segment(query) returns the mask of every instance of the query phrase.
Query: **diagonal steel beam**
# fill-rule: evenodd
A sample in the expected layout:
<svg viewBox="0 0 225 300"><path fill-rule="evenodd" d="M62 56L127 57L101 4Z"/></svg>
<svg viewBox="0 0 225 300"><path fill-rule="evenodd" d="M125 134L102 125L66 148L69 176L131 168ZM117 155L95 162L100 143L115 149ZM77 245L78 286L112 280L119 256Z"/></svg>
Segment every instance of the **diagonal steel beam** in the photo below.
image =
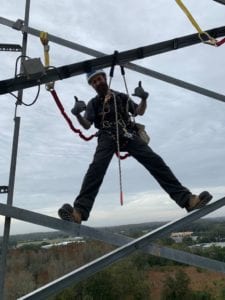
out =
<svg viewBox="0 0 225 300"><path fill-rule="evenodd" d="M140 52L140 56L142 56L142 51L146 52L145 51L146 47L149 52L149 56L151 56L186 47L201 43L203 41L199 37L198 33L197 33L181 37L180 37L165 41L150 45L151 46L142 47L138 48ZM76 50L87 54L93 56L99 57L99 52L73 42L68 41L51 34L48 34L48 39L53 42L72 49L76 48ZM23 21L19 19L16 22L2 17L0 17L0 23L11 28L22 31L22 32L26 32L32 35L39 37L41 31L31 27L24 26ZM225 35L225 26L214 28L206 31L211 37L217 38ZM202 38L205 39L204 35Z"/></svg>
<svg viewBox="0 0 225 300"><path fill-rule="evenodd" d="M225 102L225 96L215 92L181 80L161 73L141 66L136 64L130 63L124 64L127 68L140 73L166 82L180 87L189 90L215 99L221 101ZM107 55L107 54L76 43L61 38L51 34L48 34L49 41L86 54L92 56L97 57L101 57ZM0 23L9 27L12 28L23 31L27 30L29 34L39 37L40 35L40 31L34 28L30 27L25 28L21 19L17 21L18 25L15 27L16 22L0 17Z"/></svg>
<svg viewBox="0 0 225 300"><path fill-rule="evenodd" d="M221 4L225 5L225 0L213 0Z"/></svg>
<svg viewBox="0 0 225 300"><path fill-rule="evenodd" d="M119 235L114 235L114 240L108 239L108 233L104 231L99 231L92 228L84 225L80 225L66 221L60 220L60 219L48 216L38 213L23 209L15 207L15 206L10 207L4 204L0 203L0 215L4 215L4 216L35 224L38 225L48 227L52 229L59 230L69 233L76 236L83 236L98 240L104 241L108 243L112 243L116 245L120 245L130 240L125 240Z"/></svg>
<svg viewBox="0 0 225 300"><path fill-rule="evenodd" d="M98 57L100 57L104 55L104 54L100 52L81 45L56 36L52 34L48 33L48 37L49 41L68 48L79 51L79 52L87 54L91 56ZM18 19L16 22L2 17L0 17L0 24L4 25L13 29L28 33L39 38L41 30L36 29L31 27L27 27L23 25L23 20Z"/></svg>
<svg viewBox="0 0 225 300"><path fill-rule="evenodd" d="M130 69L143 74L166 82L186 89L215 99L221 101L225 102L225 96L210 90L203 88L197 86L192 84L172 77L138 65L130 63L126 63L126 67ZM106 56L106 54L92 49L64 39L58 37L50 34L48 34L49 40L50 41L67 47L95 57L99 57ZM19 30L27 30L27 32L38 37L40 36L40 31L36 29L30 27L26 28L23 25L23 21L19 20L15 23L13 21L0 17L0 23L9 27ZM178 45L178 38L173 40L173 49L177 49ZM217 32L214 32L215 37ZM162 42L157 45L161 44L166 42ZM172 41L167 41L168 43Z"/></svg>
<svg viewBox="0 0 225 300"><path fill-rule="evenodd" d="M148 244L156 239L161 238L166 235L178 229L185 224L186 225L208 214L225 205L225 197L209 205L208 205L201 209L193 212L184 217L169 223L137 239L132 241L105 255L91 262L48 284L20 298L20 300L29 299L35 300L35 299L39 300L44 299L55 294L65 288L86 278L87 278L101 270L124 258L125 256L129 255L137 250L148 246Z"/></svg>
<svg viewBox="0 0 225 300"><path fill-rule="evenodd" d="M103 229L96 229L85 226L81 226L76 224L70 223L54 218L22 209L14 207L9 207L3 204L0 204L0 214L27 222L31 222L37 225L45 226L49 227L53 229L64 231L71 234L76 235L80 235L92 238L92 239L104 241L104 242L118 246L123 245L133 240L132 238L125 236L117 234L111 233L107 230ZM182 263L189 264L199 267L205 268L216 271L223 272L225 273L225 264L212 260L185 252L156 245L157 244L152 244L144 249L147 253L161 257L177 261Z"/></svg>
<svg viewBox="0 0 225 300"><path fill-rule="evenodd" d="M113 233L110 232L106 229L96 229L86 226L81 226L73 223L69 223L58 219L15 207L9 207L3 204L0 204L0 214L27 222L30 222L39 225L66 232L76 236L80 235L86 237L88 237L95 240L99 240L115 246L121 246L133 240L132 238L126 236ZM188 264L198 267L204 268L215 271L225 273L225 263L223 263L196 255L182 251L178 250L172 249L154 244L150 244L144 250L144 251L155 256L162 257L176 261L181 263Z"/></svg>

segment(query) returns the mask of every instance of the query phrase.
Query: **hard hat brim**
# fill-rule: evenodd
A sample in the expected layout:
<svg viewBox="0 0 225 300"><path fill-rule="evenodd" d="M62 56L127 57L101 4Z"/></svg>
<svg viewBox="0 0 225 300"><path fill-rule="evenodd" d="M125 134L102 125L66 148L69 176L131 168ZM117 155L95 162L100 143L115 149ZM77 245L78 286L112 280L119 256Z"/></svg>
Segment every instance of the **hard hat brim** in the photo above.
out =
<svg viewBox="0 0 225 300"><path fill-rule="evenodd" d="M91 83L91 81L95 76L100 75L106 76L106 73L102 70L97 70L91 73L92 74L87 74L87 80L90 85Z"/></svg>

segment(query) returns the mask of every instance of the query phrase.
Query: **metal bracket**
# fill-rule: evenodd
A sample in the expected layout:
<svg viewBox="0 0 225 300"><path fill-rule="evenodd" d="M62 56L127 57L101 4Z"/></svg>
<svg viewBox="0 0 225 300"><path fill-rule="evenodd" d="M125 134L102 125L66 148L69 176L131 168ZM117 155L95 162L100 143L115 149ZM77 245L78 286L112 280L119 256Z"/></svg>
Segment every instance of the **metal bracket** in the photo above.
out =
<svg viewBox="0 0 225 300"><path fill-rule="evenodd" d="M0 193L8 193L8 186L0 186Z"/></svg>
<svg viewBox="0 0 225 300"><path fill-rule="evenodd" d="M32 59L28 59L22 62L22 63L24 70L25 73L28 79L38 79L42 76L45 75L45 69L40 59L41 58L34 58Z"/></svg>
<svg viewBox="0 0 225 300"><path fill-rule="evenodd" d="M14 44L0 44L0 51L7 51L20 52L22 51L22 47L20 45Z"/></svg>
<svg viewBox="0 0 225 300"><path fill-rule="evenodd" d="M12 28L17 30L21 30L22 27L24 23L24 21L20 19L16 19L18 20L12 25Z"/></svg>

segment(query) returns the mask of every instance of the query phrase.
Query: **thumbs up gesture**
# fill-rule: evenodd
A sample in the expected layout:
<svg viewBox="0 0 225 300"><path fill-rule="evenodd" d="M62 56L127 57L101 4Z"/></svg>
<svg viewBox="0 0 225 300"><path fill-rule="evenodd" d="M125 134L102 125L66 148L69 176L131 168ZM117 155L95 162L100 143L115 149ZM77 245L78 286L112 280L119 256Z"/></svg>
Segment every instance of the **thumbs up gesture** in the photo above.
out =
<svg viewBox="0 0 225 300"><path fill-rule="evenodd" d="M143 89L141 81L139 81L138 85L139 86L134 89L134 94L133 92L132 96L136 96L142 99L146 100L149 94L148 92L147 92Z"/></svg>
<svg viewBox="0 0 225 300"><path fill-rule="evenodd" d="M71 110L72 114L76 116L80 114L82 112L86 110L86 105L84 101L78 100L79 99L75 96L74 95L75 101L74 107Z"/></svg>

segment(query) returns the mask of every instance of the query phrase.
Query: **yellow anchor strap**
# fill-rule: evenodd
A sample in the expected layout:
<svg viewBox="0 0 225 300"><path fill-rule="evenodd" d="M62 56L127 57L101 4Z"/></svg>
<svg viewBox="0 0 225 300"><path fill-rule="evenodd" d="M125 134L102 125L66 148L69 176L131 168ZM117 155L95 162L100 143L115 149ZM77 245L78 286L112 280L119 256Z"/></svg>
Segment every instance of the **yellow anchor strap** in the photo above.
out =
<svg viewBox="0 0 225 300"><path fill-rule="evenodd" d="M199 33L199 37L203 43L209 44L212 45L217 46L217 40L212 37L206 32L203 31L198 24L190 12L187 8L183 3L181 0L175 0L176 2L180 7L186 15L192 24L198 32ZM208 41L204 41L203 38L203 36L206 36L208 39Z"/></svg>
<svg viewBox="0 0 225 300"><path fill-rule="evenodd" d="M192 24L200 34L201 34L205 33L203 31L198 24L194 18L191 14L189 10L187 8L183 3L181 0L175 0L176 2L187 16L190 21Z"/></svg>
<svg viewBox="0 0 225 300"><path fill-rule="evenodd" d="M44 31L40 32L40 36L39 36L44 48L44 52L45 66L48 67L50 63L49 52L49 48L48 41L49 43L48 37L48 33L46 32L42 32Z"/></svg>
<svg viewBox="0 0 225 300"><path fill-rule="evenodd" d="M49 33L41 31L39 36L40 38L40 40L44 48L44 53L45 67L47 70L50 66L50 61L49 50L50 48L48 44L49 42L48 38L48 34ZM54 90L54 82L50 82L45 85L46 89L46 90L50 91Z"/></svg>

